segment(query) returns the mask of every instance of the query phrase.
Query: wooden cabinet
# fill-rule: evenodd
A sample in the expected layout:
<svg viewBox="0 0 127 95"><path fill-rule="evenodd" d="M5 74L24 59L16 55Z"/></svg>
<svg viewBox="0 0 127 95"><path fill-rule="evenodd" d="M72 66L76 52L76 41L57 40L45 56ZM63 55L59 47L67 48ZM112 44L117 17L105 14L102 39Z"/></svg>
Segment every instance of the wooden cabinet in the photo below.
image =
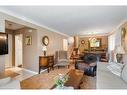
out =
<svg viewBox="0 0 127 95"><path fill-rule="evenodd" d="M49 70L50 68L55 69L53 68L54 62L54 56L52 55L50 56L39 56L39 75L42 68L43 69L47 69L49 73Z"/></svg>

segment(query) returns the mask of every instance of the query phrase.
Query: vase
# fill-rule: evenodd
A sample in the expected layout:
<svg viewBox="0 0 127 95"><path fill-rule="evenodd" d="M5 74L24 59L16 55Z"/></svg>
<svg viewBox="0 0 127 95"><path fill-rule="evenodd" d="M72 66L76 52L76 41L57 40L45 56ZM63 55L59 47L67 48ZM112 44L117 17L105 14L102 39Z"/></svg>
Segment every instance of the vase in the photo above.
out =
<svg viewBox="0 0 127 95"><path fill-rule="evenodd" d="M57 85L56 88L59 89L63 89L64 88L64 84L60 84L62 85Z"/></svg>

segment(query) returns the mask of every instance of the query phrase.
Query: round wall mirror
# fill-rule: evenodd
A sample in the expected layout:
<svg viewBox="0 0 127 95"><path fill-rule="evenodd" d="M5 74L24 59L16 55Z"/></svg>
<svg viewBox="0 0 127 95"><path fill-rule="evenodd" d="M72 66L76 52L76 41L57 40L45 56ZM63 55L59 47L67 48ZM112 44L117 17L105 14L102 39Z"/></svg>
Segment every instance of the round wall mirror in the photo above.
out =
<svg viewBox="0 0 127 95"><path fill-rule="evenodd" d="M48 36L44 36L42 39L42 43L46 46L49 44L49 40Z"/></svg>

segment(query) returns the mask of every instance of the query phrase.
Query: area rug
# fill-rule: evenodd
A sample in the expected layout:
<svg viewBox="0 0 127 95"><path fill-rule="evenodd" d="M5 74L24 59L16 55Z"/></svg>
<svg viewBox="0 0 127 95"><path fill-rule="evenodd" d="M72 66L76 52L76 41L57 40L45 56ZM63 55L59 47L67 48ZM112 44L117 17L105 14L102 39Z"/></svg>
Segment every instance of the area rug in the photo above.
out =
<svg viewBox="0 0 127 95"><path fill-rule="evenodd" d="M13 70L6 70L4 74L0 74L0 78L9 77L13 78L19 75L21 75L17 73L12 71Z"/></svg>

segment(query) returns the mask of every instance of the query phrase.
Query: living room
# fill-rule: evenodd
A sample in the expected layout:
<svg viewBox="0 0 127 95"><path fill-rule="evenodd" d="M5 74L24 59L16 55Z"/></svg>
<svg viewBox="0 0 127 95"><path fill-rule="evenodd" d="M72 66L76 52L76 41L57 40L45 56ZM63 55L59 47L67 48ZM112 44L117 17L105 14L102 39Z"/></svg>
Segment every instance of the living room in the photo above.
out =
<svg viewBox="0 0 127 95"><path fill-rule="evenodd" d="M65 7L33 7L5 7L1 7L0 18L0 31L4 33L8 33L7 30L8 26L12 31L12 27L16 27L16 25L24 26L16 30L12 33L13 36L16 34L22 34L22 51L19 57L20 59L22 54L22 59L17 63L21 62L22 63L17 65L15 60L18 55L16 57L16 50L15 46L17 40L13 37L10 39L8 34L8 49L9 51L4 54L0 55L0 73L2 73L0 77L2 77L2 82L5 81L4 78L10 81L15 83L4 85L1 84L0 88L4 88L6 89L10 88L17 89L127 89L126 78L126 66L124 66L126 63L126 55L125 53L127 48L126 45L127 35L126 31L127 27L126 17L127 15L122 10L126 9L126 7ZM41 20L46 23L44 24L36 23L30 19L29 14L36 16L33 12L28 13L32 8L35 10L41 10L44 12L53 9L54 13L54 18L47 13L43 14L36 19L33 17L33 20ZM98 12L99 10L102 15L102 11L108 12L104 14L108 18L105 20L100 19ZM112 64L115 68L117 62L121 67L120 72L113 72L114 67L112 71ZM90 12L88 15L83 12L81 16L75 15L78 13L89 8ZM93 14L93 11L97 11L94 15L96 17L89 17L88 24L83 22L88 19L88 16ZM61 16L61 11L66 13L64 16L68 15L73 14L73 16L65 17L66 19L63 18L63 13ZM59 77L63 77L66 81L58 83ZM8 67L10 68L4 68L7 62L13 64ZM102 30L103 26L99 28L100 30L96 29L96 27L101 26L103 22L104 24L102 25L107 27ZM108 16L105 14L109 14L114 13L117 15ZM78 29L83 30L81 29L85 27L84 31L80 33ZM120 55L118 59L116 57L116 52ZM12 39L16 40L12 41L12 45L9 44L10 40L14 40ZM58 15L61 18L56 22ZM5 72L10 69L13 72ZM23 18L21 14L27 17ZM99 24L95 23L97 19ZM112 82L115 83L110 83L115 79L117 80ZM91 28L95 28L94 32ZM119 51L116 47L120 47ZM49 26L44 25L49 23ZM60 32L55 29L57 29L63 32ZM69 23L73 21L73 24ZM55 28L49 28L50 26ZM7 57L8 54L11 57ZM7 77L11 77L11 80ZM46 17L49 16L49 18Z"/></svg>

